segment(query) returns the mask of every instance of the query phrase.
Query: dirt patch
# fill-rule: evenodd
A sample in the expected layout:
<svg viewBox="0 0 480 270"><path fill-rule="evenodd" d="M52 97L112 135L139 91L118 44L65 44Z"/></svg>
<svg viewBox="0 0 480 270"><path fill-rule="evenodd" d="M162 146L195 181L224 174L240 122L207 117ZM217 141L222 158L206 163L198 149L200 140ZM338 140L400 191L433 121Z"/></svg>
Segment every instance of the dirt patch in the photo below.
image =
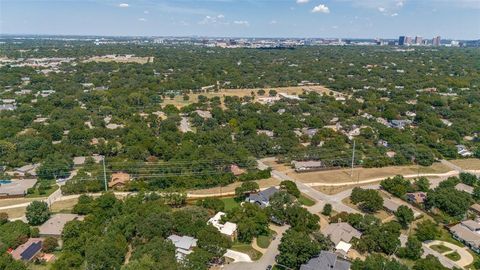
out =
<svg viewBox="0 0 480 270"><path fill-rule="evenodd" d="M352 185L334 186L320 186L312 187L315 189L325 194L330 195L334 195L349 189L351 189L355 187L358 187L365 186L365 184L354 184L356 185ZM373 185L378 184L382 181L377 181L379 182L373 182L369 183L369 185Z"/></svg>
<svg viewBox="0 0 480 270"><path fill-rule="evenodd" d="M480 159L477 159L471 158L469 159L451 160L449 161L452 163L460 167L465 170L480 170Z"/></svg>
<svg viewBox="0 0 480 270"><path fill-rule="evenodd" d="M8 214L8 216L10 219L19 218L25 215L26 209L26 207L17 207L19 208L14 208L2 210L0 212L3 212Z"/></svg>
<svg viewBox="0 0 480 270"><path fill-rule="evenodd" d="M371 179L392 177L399 174L404 175L410 175L430 173L441 173L450 172L449 168L439 163L436 163L429 167L413 166L395 166L379 168L357 168L353 169L353 175L351 169L342 169L323 171L301 173L297 173L293 171L286 172L286 174L305 183L316 183L314 182L332 184L344 183L359 182Z"/></svg>
<svg viewBox="0 0 480 270"><path fill-rule="evenodd" d="M124 56L95 56L83 61L84 62L107 62L128 63L132 63L145 64L149 62L153 62L154 58L155 57L144 57L128 56L130 57Z"/></svg>
<svg viewBox="0 0 480 270"><path fill-rule="evenodd" d="M45 199L42 197L43 198L38 197L40 198L20 198L4 199L0 199L0 207L8 206L13 205L21 204L31 202L31 201Z"/></svg>

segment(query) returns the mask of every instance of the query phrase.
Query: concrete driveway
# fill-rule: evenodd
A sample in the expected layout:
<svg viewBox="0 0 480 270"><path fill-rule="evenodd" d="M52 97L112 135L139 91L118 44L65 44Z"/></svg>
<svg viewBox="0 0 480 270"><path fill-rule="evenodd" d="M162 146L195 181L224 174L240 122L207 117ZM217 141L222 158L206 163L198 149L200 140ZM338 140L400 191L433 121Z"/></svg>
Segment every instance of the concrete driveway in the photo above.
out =
<svg viewBox="0 0 480 270"><path fill-rule="evenodd" d="M276 230L277 234L276 238L271 242L267 250L263 255L258 261L251 262L247 262L231 263L224 266L224 269L231 270L265 270L268 265L275 265L275 257L279 254L278 247L280 243L282 237L284 233L290 226L284 226L280 227L276 226L271 226L271 229Z"/></svg>
<svg viewBox="0 0 480 270"><path fill-rule="evenodd" d="M235 263L240 262L252 262L251 258L246 254L241 252L236 251L229 249L227 249L227 252L223 255L226 257L233 259Z"/></svg>
<svg viewBox="0 0 480 270"><path fill-rule="evenodd" d="M429 241L423 243L424 249L424 255L431 254L439 258L442 264L447 267L451 267L453 266L462 268L473 263L474 259L472 255L468 251L468 247L461 247L451 243L437 240ZM442 245L451 249L452 250L442 253L437 252L430 248L430 247L434 245ZM455 251L461 256L460 260L455 262L444 256Z"/></svg>

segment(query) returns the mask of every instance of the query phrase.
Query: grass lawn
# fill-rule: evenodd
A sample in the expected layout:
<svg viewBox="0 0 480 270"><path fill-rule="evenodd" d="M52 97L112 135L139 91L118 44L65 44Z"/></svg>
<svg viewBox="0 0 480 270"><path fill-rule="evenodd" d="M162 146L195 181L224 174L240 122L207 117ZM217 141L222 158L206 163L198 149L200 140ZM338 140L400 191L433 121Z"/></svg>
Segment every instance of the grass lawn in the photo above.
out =
<svg viewBox="0 0 480 270"><path fill-rule="evenodd" d="M40 194L38 188L38 187L40 183L38 181L37 183L34 187L34 192L26 195L26 198L34 198L43 197L47 197L50 195L60 187L55 183L55 180L51 180L47 182L49 182L50 186L44 193Z"/></svg>
<svg viewBox="0 0 480 270"><path fill-rule="evenodd" d="M448 252L446 251L451 251L451 249L443 245L433 245L429 247L436 251L442 254L443 253Z"/></svg>
<svg viewBox="0 0 480 270"><path fill-rule="evenodd" d="M54 202L50 207L52 212L70 212L77 203L78 202L78 198L74 198L74 199L65 200Z"/></svg>
<svg viewBox="0 0 480 270"><path fill-rule="evenodd" d="M267 249L270 244L273 238L271 237L273 236L266 236L260 235L262 236L257 237L257 245L261 248Z"/></svg>
<svg viewBox="0 0 480 270"><path fill-rule="evenodd" d="M261 258L262 254L262 253L256 250L249 244L238 243L234 243L231 249L236 251L244 253L250 256L251 259L255 261Z"/></svg>
<svg viewBox="0 0 480 270"><path fill-rule="evenodd" d="M450 233L446 230L442 228L440 230L441 234L442 235L434 240L439 240L451 243L458 246L463 247L464 247L464 244L453 238Z"/></svg>
<svg viewBox="0 0 480 270"><path fill-rule="evenodd" d="M446 255L445 256L453 261L456 261L460 260L461 256L455 251Z"/></svg>
<svg viewBox="0 0 480 270"><path fill-rule="evenodd" d="M232 209L240 207L240 203L236 201L235 200L233 197L228 197L230 198L226 198L220 199L224 202L225 206L225 211L228 211Z"/></svg>
<svg viewBox="0 0 480 270"><path fill-rule="evenodd" d="M315 203L315 201L314 201L305 195L304 194L300 194L302 195L298 198L298 200L302 205L307 206L313 206Z"/></svg>

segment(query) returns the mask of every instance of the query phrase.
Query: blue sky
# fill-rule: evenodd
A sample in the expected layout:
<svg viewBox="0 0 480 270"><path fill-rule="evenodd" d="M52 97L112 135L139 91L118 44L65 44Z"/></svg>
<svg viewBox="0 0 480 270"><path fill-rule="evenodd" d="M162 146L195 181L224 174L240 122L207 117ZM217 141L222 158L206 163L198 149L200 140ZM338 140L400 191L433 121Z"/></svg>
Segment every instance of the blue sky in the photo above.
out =
<svg viewBox="0 0 480 270"><path fill-rule="evenodd" d="M428 38L438 35L446 38L463 39L480 39L480 0L117 0L0 0L0 34L60 34L83 35L113 35L204 36L261 37L293 37L394 38L400 35L421 36Z"/></svg>

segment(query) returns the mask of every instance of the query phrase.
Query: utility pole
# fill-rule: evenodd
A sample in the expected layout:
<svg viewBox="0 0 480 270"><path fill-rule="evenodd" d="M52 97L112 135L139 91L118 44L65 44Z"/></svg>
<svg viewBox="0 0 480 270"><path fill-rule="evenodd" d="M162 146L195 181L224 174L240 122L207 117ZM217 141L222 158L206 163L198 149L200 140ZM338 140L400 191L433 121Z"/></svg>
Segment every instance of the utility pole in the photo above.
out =
<svg viewBox="0 0 480 270"><path fill-rule="evenodd" d="M353 148L352 153L351 168L351 179L353 176L354 160L355 158L355 140L353 140Z"/></svg>
<svg viewBox="0 0 480 270"><path fill-rule="evenodd" d="M109 191L107 189L107 183L106 172L105 161L105 157L104 155L102 160L103 166L103 172L104 180L105 192Z"/></svg>

